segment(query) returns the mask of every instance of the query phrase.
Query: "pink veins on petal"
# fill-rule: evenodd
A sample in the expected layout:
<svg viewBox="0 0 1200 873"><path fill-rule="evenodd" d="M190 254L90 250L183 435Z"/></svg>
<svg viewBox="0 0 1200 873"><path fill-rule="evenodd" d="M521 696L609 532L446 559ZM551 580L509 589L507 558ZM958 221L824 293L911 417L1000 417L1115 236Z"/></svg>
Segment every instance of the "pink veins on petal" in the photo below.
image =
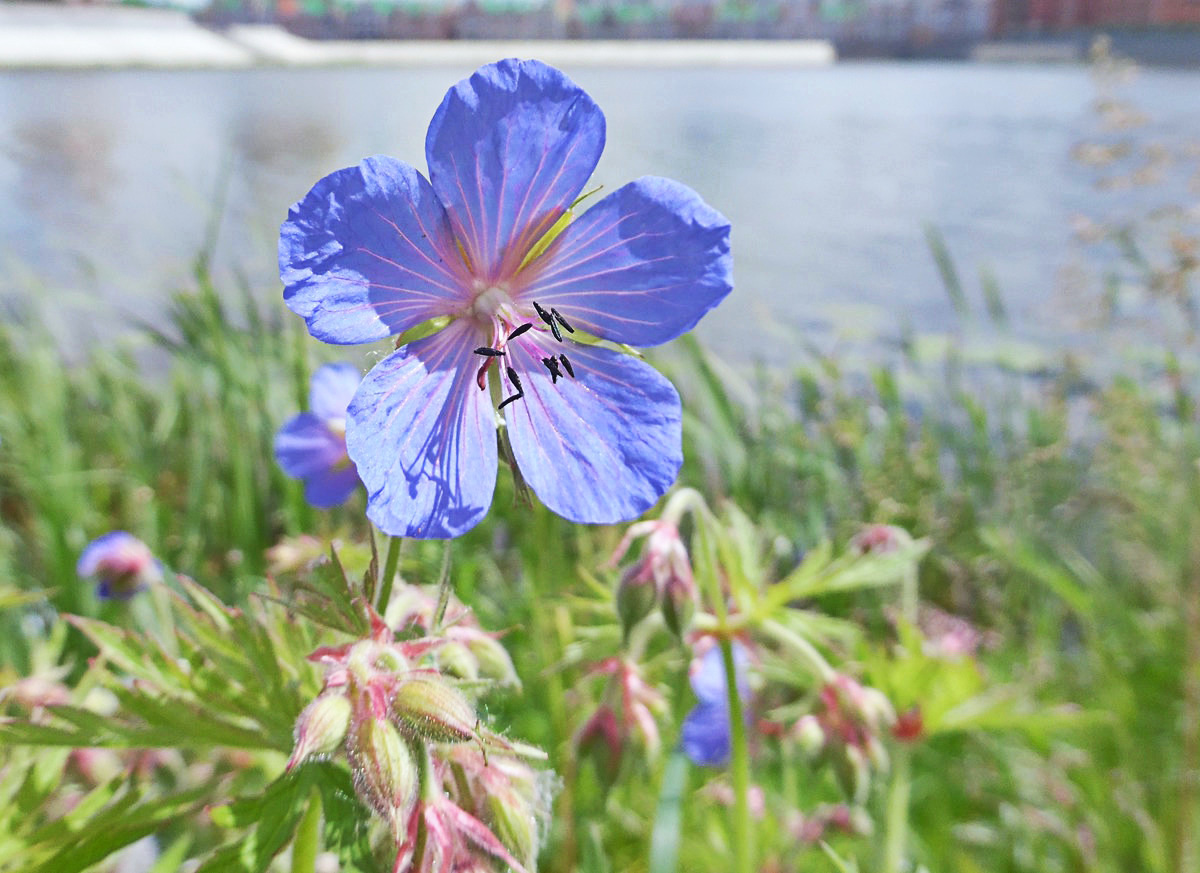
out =
<svg viewBox="0 0 1200 873"><path fill-rule="evenodd" d="M366 375L348 410L346 446L368 491L368 514L386 533L421 537L455 537L477 524L489 507L495 483L497 406L506 420L517 465L547 507L573 521L611 524L638 516L670 487L681 463L679 399L670 382L639 360L581 340L576 331L621 344L658 345L688 330L732 289L728 222L693 191L671 180L644 177L606 196L547 241L546 235L573 205L597 164L605 139L604 116L587 94L557 70L535 61L506 60L482 68L450 89L432 120L425 145L430 178L396 158L374 157L325 177L293 208L281 229L279 254L285 301L319 340L359 344L398 335L434 318L449 319L441 332L399 347ZM498 404L485 388L491 372L501 392Z"/></svg>

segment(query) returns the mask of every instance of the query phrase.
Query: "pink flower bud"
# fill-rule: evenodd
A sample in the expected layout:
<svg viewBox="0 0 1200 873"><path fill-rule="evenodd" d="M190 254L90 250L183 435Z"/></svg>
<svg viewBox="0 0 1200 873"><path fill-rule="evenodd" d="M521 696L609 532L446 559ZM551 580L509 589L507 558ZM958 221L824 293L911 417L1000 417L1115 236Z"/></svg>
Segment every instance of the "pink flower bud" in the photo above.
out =
<svg viewBox="0 0 1200 873"><path fill-rule="evenodd" d="M387 721L374 718L365 718L357 725L348 752L357 790L366 802L388 821L395 835L403 829L418 794L419 780L416 764L409 749L394 727Z"/></svg>
<svg viewBox="0 0 1200 873"><path fill-rule="evenodd" d="M641 622L653 609L658 600L659 590L653 575L645 565L635 565L628 568L623 574L616 592L616 610L622 626L623 634L627 638L634 626Z"/></svg>
<svg viewBox="0 0 1200 873"><path fill-rule="evenodd" d="M615 783L620 767L623 749L621 731L614 712L609 706L601 706L576 734L575 741L578 759L591 761L602 784L609 786Z"/></svg>
<svg viewBox="0 0 1200 873"><path fill-rule="evenodd" d="M287 765L288 770L310 757L326 755L336 750L346 737L351 717L351 705L348 699L340 694L323 694L310 703L300 715L295 725L295 746Z"/></svg>
<svg viewBox="0 0 1200 873"><path fill-rule="evenodd" d="M458 690L435 678L418 677L409 679L398 688L392 702L392 711L414 735L426 741L452 743L475 739L478 720L474 708Z"/></svg>
<svg viewBox="0 0 1200 873"><path fill-rule="evenodd" d="M682 639L690 624L696 608L696 599L697 595L695 585L690 577L670 576L664 587L662 603L662 612L664 620L669 630L678 637Z"/></svg>

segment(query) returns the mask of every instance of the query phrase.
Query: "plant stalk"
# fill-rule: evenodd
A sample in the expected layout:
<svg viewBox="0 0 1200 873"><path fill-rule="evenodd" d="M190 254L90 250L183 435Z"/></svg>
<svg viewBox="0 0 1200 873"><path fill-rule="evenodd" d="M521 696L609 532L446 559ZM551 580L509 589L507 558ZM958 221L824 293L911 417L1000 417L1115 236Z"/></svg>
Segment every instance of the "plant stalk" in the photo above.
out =
<svg viewBox="0 0 1200 873"><path fill-rule="evenodd" d="M290 873L315 873L317 856L320 842L320 830L322 807L320 795L315 789L311 795L308 807L299 825L293 844Z"/></svg>
<svg viewBox="0 0 1200 873"><path fill-rule="evenodd" d="M389 537L388 548L381 577L379 581L376 609L381 618L385 616L390 598L398 565L400 555L401 537Z"/></svg>

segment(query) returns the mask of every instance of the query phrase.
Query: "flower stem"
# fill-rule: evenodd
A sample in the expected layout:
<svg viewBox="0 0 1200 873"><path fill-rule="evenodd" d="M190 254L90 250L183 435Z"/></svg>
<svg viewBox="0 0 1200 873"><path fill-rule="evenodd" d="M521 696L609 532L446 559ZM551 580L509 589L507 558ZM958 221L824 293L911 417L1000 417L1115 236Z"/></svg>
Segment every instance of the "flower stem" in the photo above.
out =
<svg viewBox="0 0 1200 873"><path fill-rule="evenodd" d="M719 641L724 664L730 723L731 769L734 797L733 829L732 833L735 859L734 873L753 873L753 825L749 810L749 759L745 726L728 623L728 613L720 580L715 543L703 524L698 524L696 534L704 557L702 575L717 620L714 634ZM688 500L695 500L696 517L714 526L716 522L697 493L694 498L688 494Z"/></svg>
<svg viewBox="0 0 1200 873"><path fill-rule="evenodd" d="M314 873L320 840L320 829L322 805L319 793L315 789L311 795L308 807L300 823L293 843L291 865L291 873Z"/></svg>
<svg viewBox="0 0 1200 873"><path fill-rule="evenodd" d="M901 873L908 834L908 812L911 785L910 770L910 748L900 744L896 749L892 764L892 777L889 785L885 815L885 836L883 873Z"/></svg>
<svg viewBox="0 0 1200 873"><path fill-rule="evenodd" d="M388 550L386 556L383 570L379 582L376 609L380 616L385 617L392 590L400 555L401 537L389 537Z"/></svg>
<svg viewBox="0 0 1200 873"><path fill-rule="evenodd" d="M753 873L752 828L748 799L749 787L749 762L746 731L736 674L731 641L726 637L721 637L720 645L724 663L729 710L731 745L731 766L735 802L733 826L734 830L735 870L739 873Z"/></svg>

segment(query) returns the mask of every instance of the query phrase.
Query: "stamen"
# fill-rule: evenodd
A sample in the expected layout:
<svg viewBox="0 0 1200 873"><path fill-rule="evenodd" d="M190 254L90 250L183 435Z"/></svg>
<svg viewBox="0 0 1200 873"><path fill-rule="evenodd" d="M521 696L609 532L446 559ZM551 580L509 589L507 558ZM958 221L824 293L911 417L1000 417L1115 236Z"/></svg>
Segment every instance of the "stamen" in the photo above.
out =
<svg viewBox="0 0 1200 873"><path fill-rule="evenodd" d="M552 357L548 358L542 358L541 361L548 369L552 377L552 384L556 384L558 378L562 376L556 357Z"/></svg>
<svg viewBox="0 0 1200 873"><path fill-rule="evenodd" d="M495 357L504 356L506 352L490 347L479 347L474 350L475 354L487 357Z"/></svg>
<svg viewBox="0 0 1200 873"><path fill-rule="evenodd" d="M570 333L574 333L576 331L554 307L550 311L552 315L561 325L565 329Z"/></svg>
<svg viewBox="0 0 1200 873"><path fill-rule="evenodd" d="M526 322L511 331L506 339L510 340L515 339L529 330L533 327L532 323Z"/></svg>
<svg viewBox="0 0 1200 873"><path fill-rule="evenodd" d="M563 366L571 377L571 378L575 378L575 374L572 365L565 354L560 354L559 357Z"/></svg>
<svg viewBox="0 0 1200 873"><path fill-rule="evenodd" d="M516 389L517 393L501 402L497 409L502 409L507 405L515 401L524 397L523 389L517 372L509 365L506 370L510 380Z"/></svg>
<svg viewBox="0 0 1200 873"><path fill-rule="evenodd" d="M507 366L506 369L508 376L518 392L523 392L522 384L516 371L511 366Z"/></svg>
<svg viewBox="0 0 1200 873"><path fill-rule="evenodd" d="M534 300L533 305L537 313L548 326L553 324L553 317L548 313Z"/></svg>

